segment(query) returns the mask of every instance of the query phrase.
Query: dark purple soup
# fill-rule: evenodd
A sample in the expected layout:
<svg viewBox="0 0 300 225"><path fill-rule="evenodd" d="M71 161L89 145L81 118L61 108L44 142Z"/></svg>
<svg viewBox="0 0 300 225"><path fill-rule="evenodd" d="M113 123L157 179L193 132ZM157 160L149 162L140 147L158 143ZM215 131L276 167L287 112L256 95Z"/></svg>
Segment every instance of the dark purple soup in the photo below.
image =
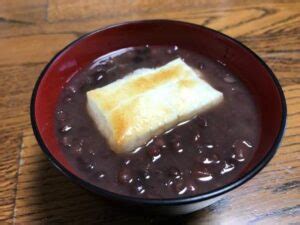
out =
<svg viewBox="0 0 300 225"><path fill-rule="evenodd" d="M187 50L164 46L146 46L123 49L97 59L79 72L65 85L57 105L56 118L56 132L63 152L81 177L91 183L104 189L121 194L144 198L173 198L204 193L218 188L234 181L240 176L251 159L259 142L260 132L260 116L250 93L239 79L226 69L226 65L213 61L206 57ZM153 138L153 141L134 152L125 154L117 154L112 151L107 143L88 114L86 108L86 92L106 85L137 69L159 67L178 57L182 58L186 63L202 72L204 78L216 89L224 93L224 101L216 107L186 122L182 123L165 133Z"/></svg>

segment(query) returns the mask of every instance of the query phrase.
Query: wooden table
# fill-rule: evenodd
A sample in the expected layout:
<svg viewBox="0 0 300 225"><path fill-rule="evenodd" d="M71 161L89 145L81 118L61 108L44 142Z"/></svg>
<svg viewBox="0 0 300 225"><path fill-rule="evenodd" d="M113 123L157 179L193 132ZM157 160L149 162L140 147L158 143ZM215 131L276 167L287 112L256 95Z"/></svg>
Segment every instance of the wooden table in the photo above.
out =
<svg viewBox="0 0 300 225"><path fill-rule="evenodd" d="M51 224L62 223L85 224L95 223L108 224L244 224L300 224L300 0L261 1L257 0L183 0L179 1L165 0L83 0L79 1L69 0L0 0L0 206L0 223L33 224ZM208 26L236 38L257 52L268 64L273 69L284 89L288 106L288 124L281 148L269 165L253 179L229 194L221 201L201 211L189 215L177 217L155 217L126 211L121 207L113 206L101 199L97 199L92 195L70 182L51 165L41 151L32 132L29 116L29 103L33 86L41 70L53 55L71 41L87 32L109 24L131 20L154 18L167 18L187 21Z"/></svg>

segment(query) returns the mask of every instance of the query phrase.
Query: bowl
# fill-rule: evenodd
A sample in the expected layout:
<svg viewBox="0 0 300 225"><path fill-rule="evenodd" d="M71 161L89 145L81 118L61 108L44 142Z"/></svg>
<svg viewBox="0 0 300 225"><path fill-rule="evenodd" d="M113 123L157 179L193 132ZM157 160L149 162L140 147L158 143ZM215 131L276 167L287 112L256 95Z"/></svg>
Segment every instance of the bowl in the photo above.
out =
<svg viewBox="0 0 300 225"><path fill-rule="evenodd" d="M143 21L135 21L109 26L84 35L67 46L53 57L43 70L36 83L33 91L31 103L31 120L34 133L40 146L52 164L66 176L72 180L95 194L109 199L123 202L133 205L145 207L151 211L172 214L181 214L193 212L213 203L219 199L224 194L238 187L256 175L272 158L278 148L284 132L286 121L286 104L284 95L279 83L272 71L254 52L239 42L221 33L199 25L184 22L167 20L147 20ZM66 159L59 146L54 127L54 114L59 95L65 83L75 74L95 59L105 54L122 48L146 45L174 45L197 52L220 62L241 79L251 92L261 113L261 135L257 150L253 158L235 181L210 192L188 197L183 197L172 199L146 199L120 195L100 188L82 179L72 166Z"/></svg>

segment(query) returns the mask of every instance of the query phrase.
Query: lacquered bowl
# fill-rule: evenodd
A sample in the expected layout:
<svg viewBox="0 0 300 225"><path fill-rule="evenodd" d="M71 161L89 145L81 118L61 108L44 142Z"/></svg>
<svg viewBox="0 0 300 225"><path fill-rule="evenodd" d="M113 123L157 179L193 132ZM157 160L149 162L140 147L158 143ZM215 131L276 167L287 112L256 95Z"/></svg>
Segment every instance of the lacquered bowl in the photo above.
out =
<svg viewBox="0 0 300 225"><path fill-rule="evenodd" d="M144 207L161 212L174 214L187 213L200 209L216 201L225 193L238 187L256 175L271 159L278 148L284 132L286 121L286 106L284 94L276 77L264 61L248 48L239 42L214 30L197 25L183 22L166 20L151 20L147 21L138 21L119 24L100 29L85 35L71 43L56 55L47 65L37 80L33 91L31 103L31 120L34 133L41 148L53 165L69 178L80 185L98 195L106 198ZM172 199L144 199L120 195L100 188L87 182L76 173L72 165L66 159L59 146L54 127L54 119L56 103L63 86L71 77L95 59L112 51L128 47L146 45L174 45L200 53L214 60L218 60L243 81L253 95L261 114L261 125L262 132L256 154L237 180L218 189L210 192L189 197L184 197Z"/></svg>

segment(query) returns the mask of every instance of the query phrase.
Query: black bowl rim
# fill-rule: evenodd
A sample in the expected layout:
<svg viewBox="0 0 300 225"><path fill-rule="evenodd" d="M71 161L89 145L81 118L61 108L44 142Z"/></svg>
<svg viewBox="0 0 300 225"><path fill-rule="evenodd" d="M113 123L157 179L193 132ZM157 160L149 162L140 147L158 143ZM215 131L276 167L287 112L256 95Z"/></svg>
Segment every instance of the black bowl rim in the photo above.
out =
<svg viewBox="0 0 300 225"><path fill-rule="evenodd" d="M265 167L275 154L280 144L285 131L287 112L286 100L281 86L278 80L272 71L264 61L259 56L246 46L240 42L218 31L200 25L182 21L162 19L156 19L152 20L144 20L130 21L107 26L85 34L70 43L55 55L49 62L42 71L35 84L31 98L30 109L30 115L33 132L42 150L46 155L49 161L61 172L72 181L101 196L114 200L137 204L157 206L167 206L187 204L198 202L210 199L226 193L240 186L252 178L261 170ZM197 29L204 29L215 33L247 50L251 54L263 65L272 79L279 93L281 101L282 115L280 128L272 146L264 158L259 162L255 168L239 179L219 188L206 193L192 196L183 197L168 199L153 199L139 198L122 195L103 189L83 180L66 169L50 152L43 141L37 126L35 115L35 101L39 85L44 76L54 60L63 52L67 50L70 46L87 37L108 29L117 28L120 26L131 24L142 24L145 23L172 23L190 26Z"/></svg>

